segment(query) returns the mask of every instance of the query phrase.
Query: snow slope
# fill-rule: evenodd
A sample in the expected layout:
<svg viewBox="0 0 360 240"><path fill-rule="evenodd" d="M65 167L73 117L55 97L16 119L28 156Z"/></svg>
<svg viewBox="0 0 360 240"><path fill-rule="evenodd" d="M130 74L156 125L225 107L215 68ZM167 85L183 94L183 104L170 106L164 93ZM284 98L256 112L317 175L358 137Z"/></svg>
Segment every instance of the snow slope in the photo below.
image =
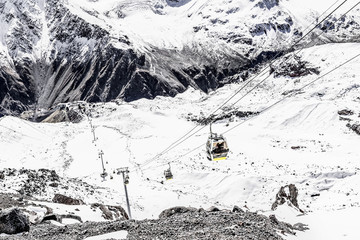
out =
<svg viewBox="0 0 360 240"><path fill-rule="evenodd" d="M230 209L234 205L268 215L275 213L279 218L292 222L303 222L309 225L310 230L288 239L303 239L324 238L328 223L322 219L331 217L331 223L335 225L327 234L325 239L358 239L357 227L352 223L358 214L360 206L359 167L360 152L358 147L360 143L359 135L345 126L349 123L360 123L359 77L359 57L353 61L317 81L297 94L288 98L271 108L241 124L244 120L235 117L216 122L212 129L217 132L230 131L225 134L231 151L227 161L210 162L206 159L205 144L209 131L207 126L182 144L160 157L151 159L193 127L195 123L187 120L188 115L205 116L239 88L244 83L230 84L207 95L197 90L190 89L174 98L158 97L151 101L143 99L129 103L120 100L102 104L92 104L88 106L97 139L94 143L89 121L85 119L79 123L33 123L12 117L0 118L0 163L2 168L47 168L56 170L61 176L78 178L97 187L97 193L92 196L85 192L70 189L67 193L88 203L96 202L126 206L121 177L112 172L120 167L129 167L130 175L129 194L133 218L156 218L163 209L179 205L208 208L213 205ZM316 79L357 54L360 45L355 43L331 44L309 48L300 53L301 59L320 69L320 75L314 74L298 78L272 76L238 103L228 108L244 111L261 112L273 103L284 98L283 92L299 88ZM271 211L271 206L280 187L292 183L299 189L298 204L305 212L304 217L290 209ZM98 153L101 149L104 153L105 168L109 175L104 182L100 176L102 169ZM165 181L163 174L169 161L174 175L174 180ZM232 101L233 102L262 79L257 78ZM348 116L339 116L338 110L351 109L355 114ZM203 146L188 154L186 153L203 144ZM1 192L13 191L0 187ZM49 200L52 196L37 196Z"/></svg>

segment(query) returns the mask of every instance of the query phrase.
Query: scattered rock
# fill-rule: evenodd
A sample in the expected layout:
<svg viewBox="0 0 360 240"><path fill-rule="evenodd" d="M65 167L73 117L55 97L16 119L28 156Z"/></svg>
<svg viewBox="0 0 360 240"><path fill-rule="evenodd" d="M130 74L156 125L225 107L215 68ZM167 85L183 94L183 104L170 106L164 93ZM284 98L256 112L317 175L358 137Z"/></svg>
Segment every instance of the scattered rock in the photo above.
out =
<svg viewBox="0 0 360 240"><path fill-rule="evenodd" d="M277 225L279 224L279 222L275 215L270 215L269 218L271 221L273 223Z"/></svg>
<svg viewBox="0 0 360 240"><path fill-rule="evenodd" d="M83 201L79 199L75 199L61 194L55 194L54 199L53 197L52 202L57 203L68 205L83 205L84 203Z"/></svg>
<svg viewBox="0 0 360 240"><path fill-rule="evenodd" d="M304 148L307 148L304 146L291 146L291 149L296 150Z"/></svg>
<svg viewBox="0 0 360 240"><path fill-rule="evenodd" d="M305 76L312 74L314 74L318 75L320 72L318 67L313 67L309 65L311 64L305 61L302 61L300 57L290 55L292 56L286 56L282 62L276 66L271 66L270 68L270 72L273 73L275 78L280 77L282 76L295 78Z"/></svg>
<svg viewBox="0 0 360 240"><path fill-rule="evenodd" d="M259 114L259 112L243 111L233 110L229 110L225 112L217 115L213 115L207 118L204 115L196 116L189 114L185 117L188 121L192 121L198 123L202 125L206 125L210 123L211 122L221 121L222 120L227 119L231 122L236 117L240 118L244 118L251 117L251 116Z"/></svg>
<svg viewBox="0 0 360 240"><path fill-rule="evenodd" d="M345 117L341 117L340 115L339 120L342 121L346 121L351 122L352 120L352 119Z"/></svg>
<svg viewBox="0 0 360 240"><path fill-rule="evenodd" d="M57 110L52 113L41 122L50 123L67 122L78 123L83 119L82 115L76 111L72 109L68 109L66 108L62 110Z"/></svg>
<svg viewBox="0 0 360 240"><path fill-rule="evenodd" d="M297 223L292 226L294 230L301 231L309 230L309 229L306 224L301 223Z"/></svg>
<svg viewBox="0 0 360 240"><path fill-rule="evenodd" d="M279 0L264 0L260 1L255 5L260 8L265 8L265 7L270 10L272 8L279 5Z"/></svg>
<svg viewBox="0 0 360 240"><path fill-rule="evenodd" d="M55 188L59 186L59 184L55 182L51 183L48 185Z"/></svg>
<svg viewBox="0 0 360 240"><path fill-rule="evenodd" d="M273 216L267 217L256 213L248 212L241 212L221 211L211 212L201 211L198 209L182 207L176 207L163 211L163 217L156 219L147 219L139 221L134 220L120 221L88 222L68 225L66 226L58 226L51 224L39 224L32 226L29 233L25 236L18 235L14 236L7 236L6 240L40 239L44 240L63 239L84 239L91 236L95 236L122 230L126 230L128 233L127 239L133 240L158 239L237 239L276 240L283 240L281 234L290 234L295 235L294 229L301 229L306 230L306 226L302 224L298 224L295 226L279 221ZM48 219L59 219L59 216L53 216ZM180 214L174 214L175 211Z"/></svg>
<svg viewBox="0 0 360 240"><path fill-rule="evenodd" d="M23 232L27 232L30 230L29 221L27 217L17 208L10 208L12 209L7 209L0 212L0 233L11 234L15 234Z"/></svg>
<svg viewBox="0 0 360 240"><path fill-rule="evenodd" d="M349 122L346 126L352 130L356 133L360 135L360 124L351 124Z"/></svg>

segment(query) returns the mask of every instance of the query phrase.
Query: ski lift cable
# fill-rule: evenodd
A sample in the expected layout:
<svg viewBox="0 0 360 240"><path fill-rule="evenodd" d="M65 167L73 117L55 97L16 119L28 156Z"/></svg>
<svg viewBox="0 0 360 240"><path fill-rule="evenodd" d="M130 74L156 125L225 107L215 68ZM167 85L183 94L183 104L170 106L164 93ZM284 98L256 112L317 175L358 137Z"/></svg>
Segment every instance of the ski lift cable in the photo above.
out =
<svg viewBox="0 0 360 240"><path fill-rule="evenodd" d="M310 82L306 84L302 87L298 89L296 89L296 92L294 92L284 97L268 107L261 111L261 114L269 110L271 108L288 98L292 96L295 96L298 92L311 85L315 82L321 79L334 71L352 61L360 56L360 54L357 54L357 55L349 59L323 75ZM225 134L231 131L237 127L241 125L245 122L253 118L250 118L239 124L233 127L222 133L223 134ZM253 116L256 117L260 115L260 114Z"/></svg>
<svg viewBox="0 0 360 240"><path fill-rule="evenodd" d="M240 123L220 134L226 134L231 131L249 121L252 120L257 117L266 112L278 104L291 97L296 95L298 93L294 92L293 92L272 104L261 111L261 113L248 118ZM333 72L347 64L357 58L360 57L360 54L358 54L353 57L349 59L332 69L321 76L306 84L302 87L296 90L298 92L304 89ZM170 162L173 162L182 158L202 147L204 147L202 143L201 145L182 155L181 155ZM168 163L164 163L156 166L157 167L168 165ZM148 169L143 169L144 172Z"/></svg>
<svg viewBox="0 0 360 240"><path fill-rule="evenodd" d="M231 105L231 106L235 105L244 98L252 91L255 89L269 78L272 75L268 75L268 76L254 86L251 90L244 94L244 95ZM351 11L358 5L360 4L360 1L356 4L346 12L339 18L335 22L328 26L326 30L327 30L334 26L334 23L341 19L345 16ZM303 49L299 49L295 54L299 54ZM317 38L321 36L324 32L323 30L317 37ZM309 46L311 43L310 41L305 47L305 48Z"/></svg>
<svg viewBox="0 0 360 240"><path fill-rule="evenodd" d="M179 142L175 145L169 148L160 155L159 153L159 157L160 156L171 150L185 141L189 138L191 137L200 131L204 128L206 127L206 125L202 127L195 132L190 135L186 136L188 137ZM237 103L252 91L258 86L266 80L270 75L261 81L254 87L238 100L230 106L236 105L235 104ZM349 10L344 14L343 13L342 17L344 16L358 5L360 2L359 2L355 5ZM139 164L145 166L154 160L152 158L150 162L145 162L144 164ZM322 36L320 35L325 32L323 32L316 37ZM297 53L299 53L299 52L304 49L300 49ZM333 26L331 25L327 27L329 28ZM211 121L210 124L214 122L212 121ZM311 42L307 44L307 45L311 43ZM341 19L340 17L339 19Z"/></svg>
<svg viewBox="0 0 360 240"><path fill-rule="evenodd" d="M178 145L185 141L189 138L194 135L201 130L207 126L205 125L185 139L184 139L177 144L175 146L171 147L162 153L154 157L155 158L158 156L160 156L174 148ZM303 87L302 89L306 87L316 81L335 70L340 67L346 64L347 62L343 64L334 69L333 70L318 78L314 81ZM294 94L290 94L284 98L269 107L262 111L266 111L274 106L280 102L293 95ZM357 6L360 2L356 4L349 10L344 14L342 16L340 19ZM194 151L201 147L202 145L199 146L186 154L179 157L179 158L175 159L176 160ZM238 126L244 123L253 118L253 117L250 118L237 125ZM150 162L145 162L144 164L139 164L139 169L141 165L145 166ZM195 129L198 125L197 126L184 136L188 135L189 133ZM337 9L343 4L347 1L344 1L341 5L337 7ZM246 95L249 93L254 90L254 88L249 91ZM326 18L330 16L335 10L333 12L329 14ZM325 19L322 20L318 25L322 23ZM313 31L317 26L310 30ZM350 61L357 57L359 56L357 56L352 59L348 60ZM298 51L299 52L304 49L303 48ZM230 131L230 130L223 133L224 134ZM263 82L260 82L256 87L257 86ZM264 81L268 78L266 78L262 81ZM164 165L159 165L162 166L167 164L162 164ZM321 34L317 36L318 38ZM236 104L239 100L237 102L232 105ZM175 144L175 143L171 145L171 146ZM310 42L311 43L314 39ZM180 138L178 141L181 140ZM259 115L254 116L255 117ZM328 26L331 27L333 26ZM207 119L203 120L204 121ZM151 161L153 160L152 158Z"/></svg>
<svg viewBox="0 0 360 240"><path fill-rule="evenodd" d="M342 3L334 10L329 14L320 22L314 27L306 34L299 40L295 43L294 43L290 49L292 48L318 27L320 24L326 20L326 18L330 17L332 13L333 13L343 5L347 0ZM239 99L230 106L232 106L236 104L246 96L252 91L269 78L271 76L270 74L254 86L251 90L247 92ZM357 6L360 2L359 2L356 4L346 12L339 18L333 23L331 25L327 26L326 30L331 29L329 28L333 27L334 23L341 19L345 16ZM326 32L324 31L323 31L318 35L314 39L298 50L295 54L299 54L301 51L310 46L310 45L314 40L318 38L323 34ZM268 66L261 71L262 73L263 74L258 74L256 77L260 75L263 76L267 73L263 70L267 69L273 63L275 62L274 57L268 65ZM233 95L234 98L237 93ZM254 79L250 80L253 81ZM286 59L285 63L287 61Z"/></svg>
<svg viewBox="0 0 360 240"><path fill-rule="evenodd" d="M146 165L150 163L155 159L161 156L175 147L183 142L182 140L185 139L185 140L194 135L195 134L188 135L192 132L201 124L205 122L214 114L223 107L231 100L248 85L260 75L265 74L268 67L276 61L276 58L280 56L280 52L271 58L270 63L269 63L264 69L254 76L249 80L242 86L236 90L234 94L229 97L221 104L217 107L204 119L191 129L185 134L177 140L171 144L165 149L161 152L143 163L142 165ZM288 49L291 49L297 45L301 41L313 31L322 23L328 18L344 4L349 0L345 0L339 5L325 17L303 36ZM300 51L302 50L312 42L321 35L319 35L314 39L313 39L304 47L299 50ZM339 1L338 0L327 9L321 16ZM348 11L348 12L355 8L360 2ZM307 29L314 23L312 23L305 29ZM289 38L285 41L287 41L291 38ZM195 132L196 133L199 131Z"/></svg>

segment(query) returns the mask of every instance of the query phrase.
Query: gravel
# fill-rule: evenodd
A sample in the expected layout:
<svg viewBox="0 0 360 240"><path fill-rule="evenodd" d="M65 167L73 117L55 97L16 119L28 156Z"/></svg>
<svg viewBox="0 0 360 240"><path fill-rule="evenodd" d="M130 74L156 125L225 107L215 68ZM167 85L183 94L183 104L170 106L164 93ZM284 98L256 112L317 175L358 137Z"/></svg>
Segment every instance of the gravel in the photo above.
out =
<svg viewBox="0 0 360 240"><path fill-rule="evenodd" d="M192 207L190 211L176 213L168 217L164 216L159 219L137 221L133 220L104 222L88 222L63 226L57 226L47 223L40 224L31 226L30 232L17 235L0 236L0 239L16 240L29 239L39 239L46 240L55 239L59 240L84 239L91 236L95 236L122 230L128 231L127 239L179 239L215 239L278 240L282 240L281 234L295 234L293 226L289 224L278 221L274 216L268 217L255 213L239 211L235 212L221 210L213 212L206 211L202 209L198 209L194 212Z"/></svg>

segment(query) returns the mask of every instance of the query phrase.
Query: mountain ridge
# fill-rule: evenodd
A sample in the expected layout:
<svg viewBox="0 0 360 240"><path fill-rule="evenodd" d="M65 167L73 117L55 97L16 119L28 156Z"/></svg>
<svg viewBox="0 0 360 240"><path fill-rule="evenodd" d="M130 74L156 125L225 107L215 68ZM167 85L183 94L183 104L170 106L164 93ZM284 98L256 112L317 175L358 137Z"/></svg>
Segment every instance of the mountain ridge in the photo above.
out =
<svg viewBox="0 0 360 240"><path fill-rule="evenodd" d="M288 8L289 1L268 0L235 2L194 0L190 1L142 1L135 3L126 0L118 2L110 0L101 7L100 2L84 0L77 2L46 0L32 0L22 1L12 0L0 3L0 17L4 21L0 49L0 113L17 115L24 111L42 108L46 109L55 106L59 103L82 100L90 102L104 102L119 98L129 101L145 98L151 99L157 96L174 96L190 87L207 92L214 90L228 83L245 80L249 74L261 64L284 51L303 35L301 21L296 19ZM333 28L328 25L338 19L334 16L317 29L319 33L324 32L316 44L330 42L351 42L360 40L355 35L360 30L358 8L356 15L342 19L340 23ZM310 36L305 42L313 41L314 36Z"/></svg>

